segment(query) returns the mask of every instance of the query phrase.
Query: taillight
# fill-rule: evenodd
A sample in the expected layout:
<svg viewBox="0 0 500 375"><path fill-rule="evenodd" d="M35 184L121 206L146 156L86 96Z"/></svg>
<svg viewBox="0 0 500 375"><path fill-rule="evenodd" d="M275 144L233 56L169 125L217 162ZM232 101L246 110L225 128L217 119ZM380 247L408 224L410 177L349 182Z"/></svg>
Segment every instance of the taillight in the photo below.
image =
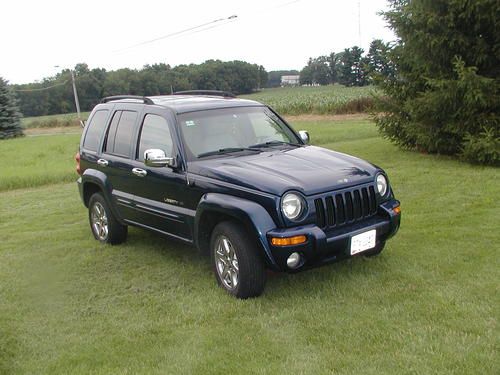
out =
<svg viewBox="0 0 500 375"><path fill-rule="evenodd" d="M80 154L78 151L75 155L75 160L77 164L76 167L76 172L80 175L81 175L80 158Z"/></svg>

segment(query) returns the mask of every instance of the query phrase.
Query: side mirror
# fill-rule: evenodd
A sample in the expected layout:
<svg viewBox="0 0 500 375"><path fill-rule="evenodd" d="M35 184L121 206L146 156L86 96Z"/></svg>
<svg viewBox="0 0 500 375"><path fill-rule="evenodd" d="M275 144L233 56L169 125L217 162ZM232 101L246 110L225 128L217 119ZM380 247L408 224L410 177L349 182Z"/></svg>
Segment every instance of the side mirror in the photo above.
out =
<svg viewBox="0 0 500 375"><path fill-rule="evenodd" d="M160 149L149 149L144 152L144 165L151 167L166 167L164 166L172 167L174 164L174 158L170 157L167 157L164 151Z"/></svg>
<svg viewBox="0 0 500 375"><path fill-rule="evenodd" d="M301 130L299 131L299 135L301 139L304 143L305 144L309 144L310 140L310 137L308 132L309 131Z"/></svg>
<svg viewBox="0 0 500 375"><path fill-rule="evenodd" d="M86 125L86 121L84 120L80 120L79 122L81 127L84 128Z"/></svg>

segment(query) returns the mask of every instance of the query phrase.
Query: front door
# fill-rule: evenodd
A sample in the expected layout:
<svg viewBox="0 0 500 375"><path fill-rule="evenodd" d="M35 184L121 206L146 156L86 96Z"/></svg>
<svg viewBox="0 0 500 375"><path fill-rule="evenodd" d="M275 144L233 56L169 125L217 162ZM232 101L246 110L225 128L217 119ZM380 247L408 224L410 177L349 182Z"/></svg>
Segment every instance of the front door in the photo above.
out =
<svg viewBox="0 0 500 375"><path fill-rule="evenodd" d="M185 172L181 168L159 167L149 167L144 164L144 152L149 149L159 149L164 151L168 157L178 157L178 149L175 141L172 121L166 120L170 118L166 110L146 107L142 115L142 121L135 152L135 157L132 164L135 181L132 185L134 189L134 207L140 217L138 224L141 224L181 239L191 241L192 237L188 223L190 216L194 216L193 210L187 209L184 202L188 187Z"/></svg>

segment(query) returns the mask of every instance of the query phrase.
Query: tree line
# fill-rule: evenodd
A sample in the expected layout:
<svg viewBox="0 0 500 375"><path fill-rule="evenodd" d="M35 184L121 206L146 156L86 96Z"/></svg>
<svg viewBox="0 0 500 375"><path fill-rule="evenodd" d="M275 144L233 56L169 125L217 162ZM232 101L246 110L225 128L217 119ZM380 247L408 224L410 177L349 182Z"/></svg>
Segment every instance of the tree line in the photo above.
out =
<svg viewBox="0 0 500 375"><path fill-rule="evenodd" d="M266 70L261 66L241 61L223 62L219 60L209 60L201 64L180 65L173 67L167 64L159 64L147 65L138 70L127 68L111 71L100 68L89 69L86 63L77 64L73 70L75 75L81 109L88 112L99 102L102 97L121 94L144 95L165 95L175 91L199 89L230 91L239 94L250 93L266 85L268 77ZM16 92L19 102L20 110L24 116L36 116L75 112L75 107L71 81L71 70L65 69L54 76L47 78L40 82L10 86Z"/></svg>
<svg viewBox="0 0 500 375"><path fill-rule="evenodd" d="M371 42L367 55L363 49L357 46L344 49L344 51L337 53L333 52L328 55L310 58L307 64L300 72L300 83L304 85L324 85L337 83L347 86L362 86L373 84L379 76L387 77L394 76L395 72L394 64L391 60L390 55L391 45L379 39L376 39Z"/></svg>

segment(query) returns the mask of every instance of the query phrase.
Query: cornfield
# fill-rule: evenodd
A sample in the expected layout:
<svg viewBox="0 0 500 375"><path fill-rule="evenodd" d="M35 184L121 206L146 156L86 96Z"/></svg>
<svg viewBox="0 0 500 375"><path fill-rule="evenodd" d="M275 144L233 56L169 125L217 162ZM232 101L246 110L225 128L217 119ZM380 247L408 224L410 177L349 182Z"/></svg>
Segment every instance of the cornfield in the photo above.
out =
<svg viewBox="0 0 500 375"><path fill-rule="evenodd" d="M347 87L339 85L328 85L330 86L306 87L298 87L266 89L254 94L239 96L243 98L254 100L261 102L270 106L279 113L288 115L311 114L343 114L369 111L373 104L373 97L377 91L373 86L357 87Z"/></svg>

